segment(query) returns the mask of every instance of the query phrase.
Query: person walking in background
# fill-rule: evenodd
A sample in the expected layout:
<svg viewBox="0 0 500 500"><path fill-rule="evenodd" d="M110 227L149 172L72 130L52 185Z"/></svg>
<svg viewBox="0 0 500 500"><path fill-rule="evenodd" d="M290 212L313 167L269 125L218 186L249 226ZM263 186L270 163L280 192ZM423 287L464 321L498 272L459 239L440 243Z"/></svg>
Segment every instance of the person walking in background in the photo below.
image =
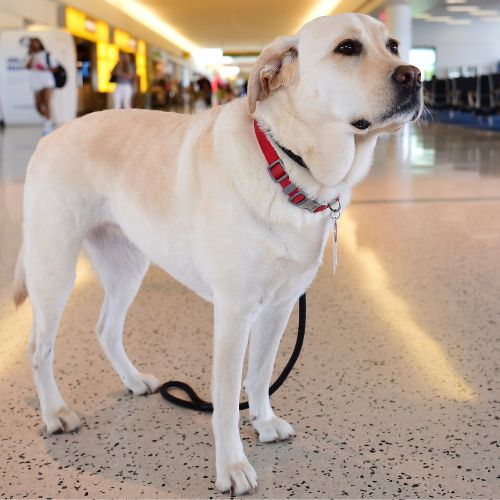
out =
<svg viewBox="0 0 500 500"><path fill-rule="evenodd" d="M126 53L120 52L118 63L114 67L111 74L111 81L116 83L116 88L114 94L114 108L118 109L122 108L127 109L132 107L132 103L133 85L136 79L136 71L135 66L131 59L130 55Z"/></svg>
<svg viewBox="0 0 500 500"><path fill-rule="evenodd" d="M207 108L211 107L212 101L212 86L210 81L204 75L197 82L200 95L202 98Z"/></svg>
<svg viewBox="0 0 500 500"><path fill-rule="evenodd" d="M31 76L31 85L35 95L35 103L37 111L44 117L43 131L43 135L50 133L54 127L52 120L51 98L55 87L55 82L54 75L50 68L56 67L58 63L45 49L44 45L39 38L31 38L29 44L28 52L29 58L26 67L30 70Z"/></svg>

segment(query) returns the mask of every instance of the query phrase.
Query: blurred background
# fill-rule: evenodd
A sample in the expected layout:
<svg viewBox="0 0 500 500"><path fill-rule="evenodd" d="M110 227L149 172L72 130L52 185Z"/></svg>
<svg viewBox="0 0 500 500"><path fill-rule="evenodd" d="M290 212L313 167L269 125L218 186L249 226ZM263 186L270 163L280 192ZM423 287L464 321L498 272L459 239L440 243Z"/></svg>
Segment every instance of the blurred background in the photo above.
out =
<svg viewBox="0 0 500 500"><path fill-rule="evenodd" d="M422 0L417 2L386 0L286 0L255 0L250 6L245 2L221 0L168 0L2 0L0 4L1 60L0 97L4 124L41 122L34 108L30 111L29 71L26 67L27 46L19 41L27 37L37 37L45 41L46 50L62 62L68 74L68 83L53 94L54 112L58 121L113 106L110 96L117 86L109 79L121 53L127 53L135 69L131 106L192 112L211 104L224 103L245 93L249 71L260 50L278 34L292 34L310 19L322 15L353 11L372 15L386 23L391 32L401 43L402 58L419 67L425 79L428 102L436 112L435 119L497 130L499 126L497 116L500 100L499 46L497 38L500 21L500 7L497 0ZM69 36L56 36L62 31Z"/></svg>
<svg viewBox="0 0 500 500"><path fill-rule="evenodd" d="M380 136L370 174L354 191L352 202L339 221L339 265L333 277L331 241L319 272L308 293L308 321L304 348L295 370L272 399L275 410L295 427L295 440L266 446L257 442L246 412L242 412L241 431L246 452L260 479L255 498L500 498L498 475L500 363L500 0L0 0L0 343L0 497L103 498L216 498L210 416L181 409L164 402L159 395L136 399L128 394L101 351L93 333L103 294L85 254L80 256L75 287L62 319L55 357L56 375L67 403L77 411L85 424L77 434L46 436L26 355L31 317L29 304L15 310L9 289L21 240L23 189L27 163L41 137L72 118L109 107L132 107L193 113L245 96L248 74L260 50L280 34L292 34L314 17L351 11L369 14L386 23L392 35L401 42L401 57L422 69L428 113L396 135ZM161 380L186 380L205 398L210 398L212 307L154 266L149 271L127 319L124 344L138 369L155 374ZM294 344L297 319L295 310L280 348L276 371L283 367Z"/></svg>

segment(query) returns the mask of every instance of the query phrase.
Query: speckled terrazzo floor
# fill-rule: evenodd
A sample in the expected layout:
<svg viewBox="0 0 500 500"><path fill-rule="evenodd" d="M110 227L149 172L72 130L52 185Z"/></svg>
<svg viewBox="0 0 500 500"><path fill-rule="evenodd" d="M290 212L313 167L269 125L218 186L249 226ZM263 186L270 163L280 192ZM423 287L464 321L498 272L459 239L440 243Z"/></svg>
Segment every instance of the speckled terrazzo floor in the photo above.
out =
<svg viewBox="0 0 500 500"><path fill-rule="evenodd" d="M273 399L275 410L293 424L298 436L292 441L269 445L258 443L244 411L240 427L246 451L259 476L259 489L254 496L266 498L395 497L500 497L499 465L500 201L500 136L434 124L381 140L372 174L355 192L354 202L340 222L339 269L332 278L330 252L308 296L307 340L296 370ZM101 352L93 333L102 294L84 259L80 263L77 284L65 313L57 343L56 369L63 395L83 418L84 427L76 434L52 436L45 435L25 353L30 315L27 305L16 312L9 299L11 275L20 239L22 181L27 160L40 131L33 129L9 129L0 134L1 161L0 206L0 497L116 498L131 497L204 498L217 495L214 484L213 442L209 416L176 408L164 402L159 395L135 398L127 393ZM163 379L175 378L191 382L208 397L211 356L211 307L157 269L151 269L127 320L126 344L131 357L141 368ZM280 366L284 364L293 343L296 320L295 312L280 350Z"/></svg>

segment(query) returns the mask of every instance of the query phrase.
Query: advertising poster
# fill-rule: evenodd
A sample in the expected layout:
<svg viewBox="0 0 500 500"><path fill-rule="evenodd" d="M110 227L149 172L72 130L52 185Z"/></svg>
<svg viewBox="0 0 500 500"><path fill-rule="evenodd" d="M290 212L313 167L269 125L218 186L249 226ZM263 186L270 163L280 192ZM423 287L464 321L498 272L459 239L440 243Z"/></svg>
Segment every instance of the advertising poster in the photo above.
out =
<svg viewBox="0 0 500 500"><path fill-rule="evenodd" d="M62 88L54 89L52 101L53 118L56 123L63 123L76 117L77 105L76 64L76 56L73 38L70 34L61 30L39 31L15 30L5 30L0 33L0 107L5 125L17 125L42 124L42 118L36 110L33 90L31 84L30 70L26 68L28 56L29 37L36 37L41 40L50 56L55 58L66 70L67 78L66 84Z"/></svg>

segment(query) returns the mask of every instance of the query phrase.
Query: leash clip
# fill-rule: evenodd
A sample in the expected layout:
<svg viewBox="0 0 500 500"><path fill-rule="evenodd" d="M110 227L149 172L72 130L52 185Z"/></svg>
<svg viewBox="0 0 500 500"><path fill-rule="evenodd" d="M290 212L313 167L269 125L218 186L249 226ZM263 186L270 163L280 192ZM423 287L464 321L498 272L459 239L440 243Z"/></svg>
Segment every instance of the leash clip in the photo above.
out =
<svg viewBox="0 0 500 500"><path fill-rule="evenodd" d="M335 220L335 221L339 219L340 215L341 207L340 199L338 196L333 203L333 204L328 203L328 207L330 210L330 215L331 219Z"/></svg>

